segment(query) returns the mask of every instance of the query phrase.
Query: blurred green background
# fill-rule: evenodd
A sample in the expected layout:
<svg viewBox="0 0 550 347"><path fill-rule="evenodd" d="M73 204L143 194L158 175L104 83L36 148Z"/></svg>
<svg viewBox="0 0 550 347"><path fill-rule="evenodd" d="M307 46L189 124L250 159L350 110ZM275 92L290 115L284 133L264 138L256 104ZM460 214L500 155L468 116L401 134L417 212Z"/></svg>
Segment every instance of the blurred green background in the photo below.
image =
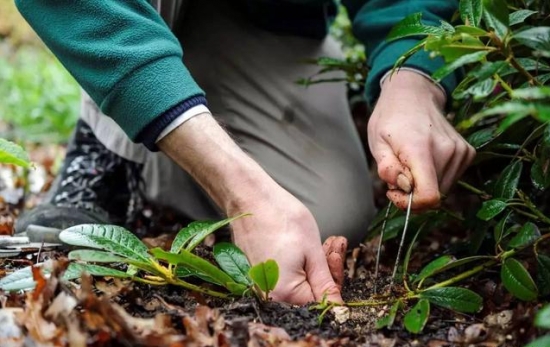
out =
<svg viewBox="0 0 550 347"><path fill-rule="evenodd" d="M15 7L13 1L0 1L0 136L11 140L38 143L57 143L66 141L78 117L80 90L76 82L44 45L21 16Z"/></svg>

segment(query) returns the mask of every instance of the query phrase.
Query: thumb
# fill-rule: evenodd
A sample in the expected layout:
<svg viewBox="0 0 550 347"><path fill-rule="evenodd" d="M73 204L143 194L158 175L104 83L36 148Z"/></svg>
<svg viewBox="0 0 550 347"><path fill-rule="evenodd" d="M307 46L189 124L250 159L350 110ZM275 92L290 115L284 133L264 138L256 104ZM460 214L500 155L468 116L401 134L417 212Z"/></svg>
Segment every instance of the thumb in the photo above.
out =
<svg viewBox="0 0 550 347"><path fill-rule="evenodd" d="M320 248L306 260L306 277L311 287L315 301L321 301L326 294L326 296L328 301L339 303L343 303L340 291L333 279L329 269L325 255L321 248Z"/></svg>

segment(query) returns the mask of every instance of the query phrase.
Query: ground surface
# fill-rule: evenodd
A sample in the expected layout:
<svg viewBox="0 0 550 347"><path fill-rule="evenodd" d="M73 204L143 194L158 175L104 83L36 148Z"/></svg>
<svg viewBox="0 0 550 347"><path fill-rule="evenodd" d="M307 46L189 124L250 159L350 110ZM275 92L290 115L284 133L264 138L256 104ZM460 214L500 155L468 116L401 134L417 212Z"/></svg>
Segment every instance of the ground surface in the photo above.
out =
<svg viewBox="0 0 550 347"><path fill-rule="evenodd" d="M432 306L430 318L423 332L417 335L405 332L400 314L391 328L376 330L376 321L389 311L389 305L354 307L348 313L335 315L329 311L320 322L319 311L275 303L262 303L250 298L223 300L194 295L172 286L157 287L109 278L83 278L73 284L61 283L58 278L66 265L63 251L29 249L17 255L0 257L0 278L16 269L50 259L58 260L54 274L47 280L35 273L38 285L34 292L14 294L0 293L0 346L85 346L305 346L488 346L522 346L538 333L532 326L533 315L538 303L522 304L512 300L499 283L498 274L489 272L461 283L484 297L484 309L476 315L465 315ZM23 196L21 173L11 168L3 167L0 173L0 234L10 234L20 209L36 204L52 179L57 157L62 154L62 149L54 147L30 150L37 167L29 187L30 192ZM347 303L377 298L384 301L387 297L373 296L375 239L349 252L343 295ZM176 217L168 211L158 211L147 209L136 227L149 245L168 247L173 233L181 227ZM460 241L460 232L434 231L429 237L421 240L412 255L410 269L412 273ZM379 293L387 293L396 247L393 243L388 243L383 253L381 271L378 281ZM208 246L202 246L201 252L209 252ZM401 287L397 285L392 293L398 293Z"/></svg>

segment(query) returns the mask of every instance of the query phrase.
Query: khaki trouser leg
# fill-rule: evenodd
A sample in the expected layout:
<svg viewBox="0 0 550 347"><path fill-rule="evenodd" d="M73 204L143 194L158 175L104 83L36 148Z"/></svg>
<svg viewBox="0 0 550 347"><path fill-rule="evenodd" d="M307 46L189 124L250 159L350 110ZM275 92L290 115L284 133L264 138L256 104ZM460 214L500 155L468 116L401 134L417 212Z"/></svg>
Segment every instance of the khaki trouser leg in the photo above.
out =
<svg viewBox="0 0 550 347"><path fill-rule="evenodd" d="M340 56L338 44L330 39L322 41L286 36L280 36L255 28L227 5L208 1L189 8L180 38L183 44L186 64L201 87L206 91L210 109L215 117L232 135L240 146L264 168L279 184L297 197L311 210L319 225L323 238L333 235L345 235L355 244L364 238L367 227L375 212L372 194L371 179L364 154L347 105L345 85L341 84L322 84L305 88L294 83L297 79L313 75L319 68L301 63L306 59L324 56ZM162 153L150 153L143 146L131 143L117 125L99 111L86 97L83 102L83 118L94 130L99 139L109 148L125 158L143 163L147 197L154 202L173 207L193 219L218 218L219 214L211 202L189 176Z"/></svg>

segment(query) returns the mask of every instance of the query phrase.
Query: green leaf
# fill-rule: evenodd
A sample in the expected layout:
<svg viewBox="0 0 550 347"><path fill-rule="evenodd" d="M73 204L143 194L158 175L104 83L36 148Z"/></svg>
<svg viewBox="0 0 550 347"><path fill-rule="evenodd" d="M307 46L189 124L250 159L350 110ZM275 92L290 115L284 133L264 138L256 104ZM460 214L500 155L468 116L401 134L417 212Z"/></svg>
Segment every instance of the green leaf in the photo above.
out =
<svg viewBox="0 0 550 347"><path fill-rule="evenodd" d="M452 95L455 99L459 100L464 99L472 95L474 101L485 101L485 98L492 94L497 84L497 81L492 79L486 79L475 83L465 90L461 92L459 91L454 91Z"/></svg>
<svg viewBox="0 0 550 347"><path fill-rule="evenodd" d="M68 260L74 260L87 262L108 263L125 263L126 258L120 257L109 252L94 250L84 249L77 250L71 251L68 255Z"/></svg>
<svg viewBox="0 0 550 347"><path fill-rule="evenodd" d="M487 26L494 29L496 34L502 39L506 35L508 31L509 21L509 13L506 0L483 0L483 5L484 9L483 14L483 18Z"/></svg>
<svg viewBox="0 0 550 347"><path fill-rule="evenodd" d="M190 223L188 226L180 230L174 239L171 246L170 252L175 253L179 253L184 247L189 251L193 250L196 246L202 242L207 236L220 228L229 224L233 221L248 214L242 214L235 217L226 219L219 221L198 221Z"/></svg>
<svg viewBox="0 0 550 347"><path fill-rule="evenodd" d="M235 282L246 285L251 285L252 283L248 276L248 273L250 269L250 265L246 256L237 246L231 243L221 242L222 243L215 244L213 248L213 253L215 258L222 270L224 270L228 275L232 277Z"/></svg>
<svg viewBox="0 0 550 347"><path fill-rule="evenodd" d="M550 257L540 254L537 257L537 280L538 288L540 288L540 293L542 296L546 296L550 294Z"/></svg>
<svg viewBox="0 0 550 347"><path fill-rule="evenodd" d="M511 26L522 23L523 22L529 17L532 15L537 13L537 11L534 11L525 9L521 9L509 14L509 25Z"/></svg>
<svg viewBox="0 0 550 347"><path fill-rule="evenodd" d="M545 335L547 336L543 336L531 342L524 347L546 347L550 346L550 335Z"/></svg>
<svg viewBox="0 0 550 347"><path fill-rule="evenodd" d="M493 195L496 198L501 198L507 200L512 198L515 194L521 173L522 172L523 164L521 161L514 161L505 168L495 183Z"/></svg>
<svg viewBox="0 0 550 347"><path fill-rule="evenodd" d="M482 206L476 215L479 219L487 221L492 219L498 215L506 209L507 205L504 201L498 199L494 199L483 202Z"/></svg>
<svg viewBox="0 0 550 347"><path fill-rule="evenodd" d="M468 289L456 287L444 287L442 288L438 288L426 290L420 293L419 297L427 300L436 305L460 312L469 313L475 313L482 309L482 297Z"/></svg>
<svg viewBox="0 0 550 347"><path fill-rule="evenodd" d="M271 291L275 288L279 278L279 269L278 265L274 260L270 259L263 262L259 263L251 267L249 271L249 276L252 280L262 291L267 293Z"/></svg>
<svg viewBox="0 0 550 347"><path fill-rule="evenodd" d="M459 10L462 21L467 25L475 27L478 27L481 21L483 10L483 5L481 0L460 0L459 6Z"/></svg>
<svg viewBox="0 0 550 347"><path fill-rule="evenodd" d="M527 117L528 115L524 113L511 113L513 114L506 115L499 125L497 132L502 133L515 124L521 120Z"/></svg>
<svg viewBox="0 0 550 347"><path fill-rule="evenodd" d="M467 264L473 262L484 260L486 261L495 258L491 256L470 256L472 257L468 257L452 261L441 267L432 273L432 276L438 273L439 273Z"/></svg>
<svg viewBox="0 0 550 347"><path fill-rule="evenodd" d="M413 282L414 283L418 282L427 278L431 276L444 266L456 260L453 256L448 255L444 255L434 260L425 266L416 277Z"/></svg>
<svg viewBox="0 0 550 347"><path fill-rule="evenodd" d="M550 329L550 304L547 304L537 312L534 322L535 326L536 326L543 329Z"/></svg>
<svg viewBox="0 0 550 347"><path fill-rule="evenodd" d="M541 158L538 158L531 167L531 181L536 189L543 190L547 189L550 185L550 173L547 171L550 166L550 160L541 160Z"/></svg>
<svg viewBox="0 0 550 347"><path fill-rule="evenodd" d="M107 277L124 278L132 278L133 276L126 272L106 267L103 266L90 264L72 263L71 265L76 273L79 273L79 278L82 273L87 273L93 276Z"/></svg>
<svg viewBox="0 0 550 347"><path fill-rule="evenodd" d="M538 87L532 87L517 89L512 92L512 97L516 98L525 99L550 99L550 87L544 86Z"/></svg>
<svg viewBox="0 0 550 347"><path fill-rule="evenodd" d="M506 215L506 216L501 219L495 226L494 229L494 233L493 233L496 244L500 244L501 240L506 236L505 234L506 227L510 218L512 214L512 211L509 211Z"/></svg>
<svg viewBox="0 0 550 347"><path fill-rule="evenodd" d="M522 248L532 244L540 238L541 234L538 228L535 224L531 222L526 222L517 234L512 238L508 244L508 248Z"/></svg>
<svg viewBox="0 0 550 347"><path fill-rule="evenodd" d="M411 14L406 17L400 22L393 27L387 37L386 40L390 41L410 36L425 35L440 35L446 32L445 30L439 27L432 26L426 25L421 22L422 14L421 12Z"/></svg>
<svg viewBox="0 0 550 347"><path fill-rule="evenodd" d="M243 284L234 282L225 283L227 288L232 294L237 295L243 295L249 288L249 287Z"/></svg>
<svg viewBox="0 0 550 347"><path fill-rule="evenodd" d="M151 250L151 253L158 259L164 260L173 265L182 265L189 268L192 271L205 275L204 279L210 279L212 283L220 285L227 288L227 283L233 282L232 278L214 265L206 260L184 249L182 249L178 255L170 252L167 252L158 247Z"/></svg>
<svg viewBox="0 0 550 347"><path fill-rule="evenodd" d="M512 258L507 258L503 264L501 270L501 279L503 284L508 291L521 300L527 301L536 300L538 293L537 288L532 278L523 265L518 261Z"/></svg>
<svg viewBox="0 0 550 347"><path fill-rule="evenodd" d="M480 28L464 25L457 25L455 28L455 32L459 34L466 34L474 36L474 37L485 36L489 33L488 32Z"/></svg>
<svg viewBox="0 0 550 347"><path fill-rule="evenodd" d="M60 240L65 243L76 246L80 246L104 250L126 258L140 262L147 263L151 261L146 245L138 238L129 231L119 226L112 225L84 224L71 227L62 231L59 235Z"/></svg>
<svg viewBox="0 0 550 347"><path fill-rule="evenodd" d="M30 160L27 152L20 146L10 141L0 138L0 163L17 165L26 168L30 168Z"/></svg>
<svg viewBox="0 0 550 347"><path fill-rule="evenodd" d="M500 72L504 68L509 64L505 61L497 61L493 62L485 62L476 68L471 71L468 75L472 76L479 80L484 80L491 77L495 74Z"/></svg>
<svg viewBox="0 0 550 347"><path fill-rule="evenodd" d="M478 150L486 145L490 142L497 137L493 128L485 127L471 134L467 139L468 143L473 146L477 150Z"/></svg>
<svg viewBox="0 0 550 347"><path fill-rule="evenodd" d="M467 64L478 62L482 60L488 53L487 51L480 51L464 55L452 62L440 68L433 73L432 76L435 80L439 81L457 69Z"/></svg>
<svg viewBox="0 0 550 347"><path fill-rule="evenodd" d="M544 63L543 61L530 58L516 58L516 60L521 67L527 71L550 71L550 66ZM507 65L501 72L501 76L506 76L513 73L517 73L517 69L511 66L512 65Z"/></svg>
<svg viewBox="0 0 550 347"><path fill-rule="evenodd" d="M429 317L430 307L429 301L425 299L420 299L417 303L404 317L404 325L407 330L412 333L416 334L421 332L426 324Z"/></svg>
<svg viewBox="0 0 550 347"><path fill-rule="evenodd" d="M34 288L35 282L32 273L31 267L30 266L17 270L10 274L0 279L0 289L7 292L13 291L26 290ZM44 264L37 264L38 267ZM45 271L42 272L45 273Z"/></svg>
<svg viewBox="0 0 550 347"><path fill-rule="evenodd" d="M535 50L550 50L550 27L545 27L540 26L531 28L513 34L513 38L524 45Z"/></svg>
<svg viewBox="0 0 550 347"><path fill-rule="evenodd" d="M157 270L149 263L134 260L129 258L121 257L109 252L87 249L81 249L72 251L67 255L70 260L84 261L82 262L105 263L121 263L130 264L130 266L134 266L139 269L147 271L154 274L159 274L158 270Z"/></svg>
<svg viewBox="0 0 550 347"><path fill-rule="evenodd" d="M390 309L389 313L385 316L377 320L376 325L376 329L380 329L384 327L386 327L391 328L395 321L396 315L399 310L403 308L403 303L399 300L394 303Z"/></svg>

